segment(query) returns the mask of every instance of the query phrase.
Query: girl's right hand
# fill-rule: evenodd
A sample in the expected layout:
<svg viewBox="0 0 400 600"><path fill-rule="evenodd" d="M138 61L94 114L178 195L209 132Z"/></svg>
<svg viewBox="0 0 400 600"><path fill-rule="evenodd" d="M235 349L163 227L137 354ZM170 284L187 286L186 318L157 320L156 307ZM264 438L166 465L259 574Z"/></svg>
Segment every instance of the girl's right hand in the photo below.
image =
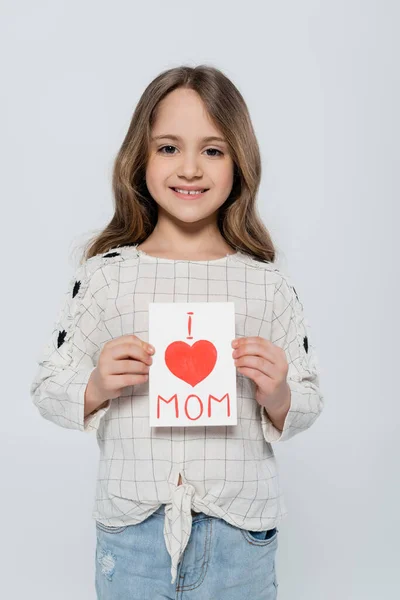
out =
<svg viewBox="0 0 400 600"><path fill-rule="evenodd" d="M127 334L108 341L104 345L100 353L97 365L91 374L85 392L85 416L98 408L109 400L120 396L123 388L143 383L148 380L149 367L152 363L151 355L154 351L151 345L134 335Z"/></svg>

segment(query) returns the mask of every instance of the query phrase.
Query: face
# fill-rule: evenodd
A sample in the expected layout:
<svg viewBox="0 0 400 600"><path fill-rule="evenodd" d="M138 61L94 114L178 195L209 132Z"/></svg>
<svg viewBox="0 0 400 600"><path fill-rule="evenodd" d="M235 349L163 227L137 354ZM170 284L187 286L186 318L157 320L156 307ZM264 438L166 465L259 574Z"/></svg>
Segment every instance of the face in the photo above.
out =
<svg viewBox="0 0 400 600"><path fill-rule="evenodd" d="M185 223L192 223L212 217L216 218L217 210L229 196L233 184L234 164L229 152L228 144L223 140L208 140L204 138L223 137L221 133L213 124L200 97L193 89L175 89L158 104L156 120L151 132L151 145L146 170L146 183L151 196L158 203L159 216L171 216ZM174 192L173 188L184 189L190 187L208 191L197 195L185 195Z"/></svg>

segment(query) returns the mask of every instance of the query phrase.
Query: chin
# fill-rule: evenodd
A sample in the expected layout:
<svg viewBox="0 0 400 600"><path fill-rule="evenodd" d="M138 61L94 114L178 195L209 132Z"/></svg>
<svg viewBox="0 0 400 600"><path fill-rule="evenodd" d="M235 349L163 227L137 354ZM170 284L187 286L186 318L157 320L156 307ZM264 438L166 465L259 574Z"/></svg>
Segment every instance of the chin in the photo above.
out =
<svg viewBox="0 0 400 600"><path fill-rule="evenodd" d="M167 204L163 205L160 202L159 205L166 214L176 219L189 223L198 221L206 218L213 214L218 208L211 207L187 206L184 204L176 205L172 206Z"/></svg>
<svg viewBox="0 0 400 600"><path fill-rule="evenodd" d="M208 212L193 212L191 211L189 215L186 211L175 211L177 212L170 213L173 217L182 222L187 223L195 223L202 220L206 219L210 217L210 215L214 214L214 211Z"/></svg>

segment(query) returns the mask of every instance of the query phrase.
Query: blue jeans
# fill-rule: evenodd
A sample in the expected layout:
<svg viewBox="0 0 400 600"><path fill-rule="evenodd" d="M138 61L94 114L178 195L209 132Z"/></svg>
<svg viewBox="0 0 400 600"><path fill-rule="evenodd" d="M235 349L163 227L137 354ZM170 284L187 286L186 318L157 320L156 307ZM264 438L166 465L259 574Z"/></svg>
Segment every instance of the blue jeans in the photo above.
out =
<svg viewBox="0 0 400 600"><path fill-rule="evenodd" d="M192 518L192 531L178 568L177 581L172 585L170 572L171 560L165 545L163 533L164 517L164 505L161 505L152 515L139 524L111 528L96 521L96 533L97 537L95 586L98 600L247 600L276 600L278 585L275 570L275 558L278 542L278 532L277 528L261 532L252 532L234 527L221 519L197 512Z"/></svg>

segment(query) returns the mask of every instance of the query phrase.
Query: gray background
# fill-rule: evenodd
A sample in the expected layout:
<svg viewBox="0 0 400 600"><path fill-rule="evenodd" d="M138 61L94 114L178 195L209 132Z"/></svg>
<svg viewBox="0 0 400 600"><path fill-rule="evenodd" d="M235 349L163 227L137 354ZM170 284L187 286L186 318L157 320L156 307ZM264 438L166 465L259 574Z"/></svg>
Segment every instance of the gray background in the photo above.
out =
<svg viewBox="0 0 400 600"><path fill-rule="evenodd" d="M134 107L146 85L161 71L172 66L206 63L220 68L237 84L248 104L262 152L263 175L259 198L260 211L280 252L280 266L291 275L303 303L318 353L326 408L312 429L275 447L289 514L280 527L277 570L281 600L363 600L398 597L399 529L398 391L399 337L399 251L397 238L399 189L399 6L398 2L363 0L255 2L154 2L56 1L1 1L2 96L1 105L2 320L1 516L1 596L10 600L25 598L94 600L95 529L91 517L98 453L95 436L57 427L41 418L28 396L37 355L50 334L60 301L86 238L105 226L112 214L111 164L126 132Z"/></svg>

